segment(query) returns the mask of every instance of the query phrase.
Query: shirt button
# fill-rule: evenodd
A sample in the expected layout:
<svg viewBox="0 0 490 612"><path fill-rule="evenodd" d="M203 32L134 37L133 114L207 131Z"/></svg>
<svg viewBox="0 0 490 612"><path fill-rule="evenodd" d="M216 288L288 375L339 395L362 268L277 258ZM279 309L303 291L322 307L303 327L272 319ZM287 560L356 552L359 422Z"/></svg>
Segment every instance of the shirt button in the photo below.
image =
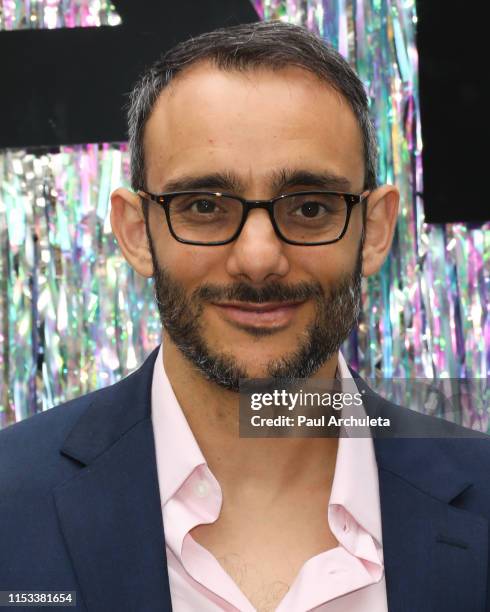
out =
<svg viewBox="0 0 490 612"><path fill-rule="evenodd" d="M201 480L196 483L196 484L194 489L195 493L198 497L205 497L208 495L209 491L209 486L206 480Z"/></svg>

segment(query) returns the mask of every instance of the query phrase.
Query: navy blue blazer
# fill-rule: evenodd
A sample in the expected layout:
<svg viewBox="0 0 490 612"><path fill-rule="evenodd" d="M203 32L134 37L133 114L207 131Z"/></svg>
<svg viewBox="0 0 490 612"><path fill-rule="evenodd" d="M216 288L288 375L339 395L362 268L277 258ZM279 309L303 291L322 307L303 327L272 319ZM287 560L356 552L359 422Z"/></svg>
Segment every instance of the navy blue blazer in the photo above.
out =
<svg viewBox="0 0 490 612"><path fill-rule="evenodd" d="M77 592L77 608L63 608L87 612L170 612L171 606L151 415L150 393L156 348L137 371L115 384L33 416L0 431L0 590L68 590ZM381 512L388 604L390 612L490 612L488 564L490 503L490 437L465 438L374 438L379 474ZM374 393L364 401L367 414L391 418L401 428L458 427L392 404ZM358 385L366 384L355 371L351 371Z"/></svg>

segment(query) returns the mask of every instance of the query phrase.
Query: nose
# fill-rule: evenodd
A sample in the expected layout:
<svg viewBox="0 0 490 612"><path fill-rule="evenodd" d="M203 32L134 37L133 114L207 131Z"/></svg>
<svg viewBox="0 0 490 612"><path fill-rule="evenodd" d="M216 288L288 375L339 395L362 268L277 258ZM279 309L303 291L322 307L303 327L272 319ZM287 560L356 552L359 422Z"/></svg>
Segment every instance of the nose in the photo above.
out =
<svg viewBox="0 0 490 612"><path fill-rule="evenodd" d="M246 277L250 282L259 283L265 280L272 275L284 277L289 272L289 263L284 251L285 244L276 234L267 210L257 208L250 211L240 234L234 242L227 263L227 272L233 276Z"/></svg>

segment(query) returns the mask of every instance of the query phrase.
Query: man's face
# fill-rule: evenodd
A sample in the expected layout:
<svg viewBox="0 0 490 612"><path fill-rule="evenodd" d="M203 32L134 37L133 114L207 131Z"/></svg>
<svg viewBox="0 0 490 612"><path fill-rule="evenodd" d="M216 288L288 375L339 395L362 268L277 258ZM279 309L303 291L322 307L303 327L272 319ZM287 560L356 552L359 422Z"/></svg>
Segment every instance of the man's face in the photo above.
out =
<svg viewBox="0 0 490 612"><path fill-rule="evenodd" d="M233 243L214 247L181 244L170 235L163 210L151 203L149 219L155 286L164 334L206 378L227 389L238 391L239 378L279 377L298 378L314 376L325 363L334 356L356 322L359 310L362 261L362 213L360 204L354 207L346 235L336 243L318 246L289 245L277 238L265 209L252 210L239 237ZM263 69L242 73L222 71L203 62L182 73L161 95L145 128L145 153L148 191L155 193L186 189L184 182L176 188L176 182L220 173L235 180L228 185L205 180L200 183L200 190L231 192L249 199L266 199L294 191L322 189L359 193L363 190L364 166L361 132L351 108L339 94L306 71L293 67L274 72ZM245 313L216 304L233 301L250 305L268 302L301 302L274 315ZM339 179L329 185L308 181L281 185L278 179L296 172L330 175Z"/></svg>

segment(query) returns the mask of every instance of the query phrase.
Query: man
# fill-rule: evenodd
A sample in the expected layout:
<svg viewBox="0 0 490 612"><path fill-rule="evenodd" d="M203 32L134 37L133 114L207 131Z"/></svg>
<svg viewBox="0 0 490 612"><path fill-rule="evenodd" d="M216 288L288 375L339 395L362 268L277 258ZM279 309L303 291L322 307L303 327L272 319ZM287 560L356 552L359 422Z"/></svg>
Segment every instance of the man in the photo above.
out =
<svg viewBox="0 0 490 612"><path fill-rule="evenodd" d="M154 278L164 340L137 371L118 383L35 416L0 432L0 589L71 590L77 593L76 608L91 611L223 610L430 611L490 610L487 584L490 450L487 439L461 439L468 431L396 406L368 392L365 411L392 420L392 437L240 437L238 432L240 379L267 378L320 380L338 378L366 390L364 382L345 362L339 349L359 318L361 277L377 273L389 252L397 217L399 194L393 185L376 186L376 142L362 85L346 62L307 30L277 21L227 28L181 43L143 75L130 96L129 119L132 191L120 187L112 195L111 224L125 258L140 275ZM402 437L426 431L431 438Z"/></svg>

